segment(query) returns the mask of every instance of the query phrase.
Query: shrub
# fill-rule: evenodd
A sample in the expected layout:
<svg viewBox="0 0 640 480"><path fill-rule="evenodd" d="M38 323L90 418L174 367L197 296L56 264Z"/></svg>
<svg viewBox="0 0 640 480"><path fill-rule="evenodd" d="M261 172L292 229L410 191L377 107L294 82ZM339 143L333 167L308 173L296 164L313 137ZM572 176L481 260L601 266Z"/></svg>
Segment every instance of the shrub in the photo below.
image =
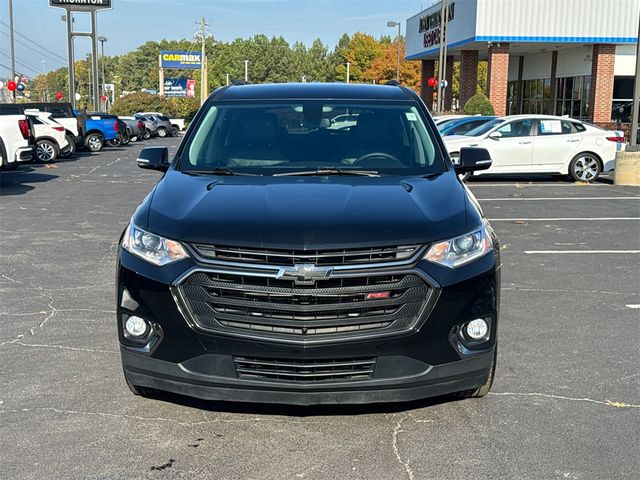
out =
<svg viewBox="0 0 640 480"><path fill-rule="evenodd" d="M488 98L484 94L478 93L471 97L466 103L463 108L464 113L468 115L495 115L495 111L493 106Z"/></svg>
<svg viewBox="0 0 640 480"><path fill-rule="evenodd" d="M195 98L177 97L170 98L143 92L138 92L123 96L115 100L111 109L112 113L118 115L131 115L140 112L160 112L167 116L177 118L183 118L189 123L199 108L199 102Z"/></svg>

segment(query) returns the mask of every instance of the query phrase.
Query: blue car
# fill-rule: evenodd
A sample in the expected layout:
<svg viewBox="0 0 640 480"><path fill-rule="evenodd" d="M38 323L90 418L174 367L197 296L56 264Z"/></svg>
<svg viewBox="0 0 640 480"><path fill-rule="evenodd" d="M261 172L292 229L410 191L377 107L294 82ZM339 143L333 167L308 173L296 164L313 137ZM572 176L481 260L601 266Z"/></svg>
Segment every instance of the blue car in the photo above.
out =
<svg viewBox="0 0 640 480"><path fill-rule="evenodd" d="M495 116L468 116L470 117L454 118L446 121L438 125L438 130L442 136L457 135L466 135L471 130L487 122L496 118Z"/></svg>

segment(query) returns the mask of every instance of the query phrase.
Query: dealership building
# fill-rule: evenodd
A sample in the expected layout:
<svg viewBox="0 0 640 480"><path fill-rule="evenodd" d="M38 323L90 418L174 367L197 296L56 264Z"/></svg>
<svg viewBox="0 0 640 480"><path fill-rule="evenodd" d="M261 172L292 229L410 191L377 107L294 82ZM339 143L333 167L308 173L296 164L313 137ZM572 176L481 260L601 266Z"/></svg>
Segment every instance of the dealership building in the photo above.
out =
<svg viewBox="0 0 640 480"><path fill-rule="evenodd" d="M498 115L525 113L541 113L567 115L600 124L616 121L628 122L632 103L639 26L640 0L449 0L446 33L446 79L449 85L444 94L444 110L450 110L457 105L462 106L476 91L479 61L487 61L487 93ZM441 1L429 3L429 7L406 21L406 60L421 61L421 95L428 106L432 104L434 91L426 81L437 76L436 65L440 49ZM460 62L458 98L454 100L451 89L455 62Z"/></svg>

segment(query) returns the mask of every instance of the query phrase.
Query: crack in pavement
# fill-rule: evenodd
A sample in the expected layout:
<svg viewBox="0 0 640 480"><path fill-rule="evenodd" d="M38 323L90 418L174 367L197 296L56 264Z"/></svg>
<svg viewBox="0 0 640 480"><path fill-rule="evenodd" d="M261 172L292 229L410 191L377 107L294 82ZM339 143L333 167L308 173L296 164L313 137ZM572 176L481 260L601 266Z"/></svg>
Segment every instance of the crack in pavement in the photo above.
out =
<svg viewBox="0 0 640 480"><path fill-rule="evenodd" d="M395 426L392 433L392 448L398 463L403 467L408 476L409 480L414 480L414 473L409 465L410 461L409 458L406 462L402 460L399 450L398 443L398 435L403 432L402 427L402 423L412 415L407 414L398 421Z"/></svg>
<svg viewBox="0 0 640 480"><path fill-rule="evenodd" d="M552 399L563 400L578 402L585 402L618 408L640 408L640 404L631 404L605 399L607 400L598 400L587 398L580 398L533 392L529 393L525 392L489 392L488 395L495 396L510 396L533 397L539 397Z"/></svg>
<svg viewBox="0 0 640 480"><path fill-rule="evenodd" d="M50 292L59 291L63 289L49 289L30 283L26 283L11 277L13 271L8 274L0 274L1 277L13 283L21 285L28 285L39 291L40 297L48 297L48 304L47 302L48 311L35 312L20 314L18 313L14 314L7 312L0 312L0 315L7 315L26 316L42 314L46 314L46 317L38 324L30 328L28 332L29 336L35 336L56 313L69 312L90 312L115 314L115 311L80 308L76 309L59 309L54 306L54 299ZM25 346L33 347L37 346L41 347L62 348L89 352L94 351L98 353L113 353L105 351L84 349L54 345L45 345L27 344L20 342L27 335L23 333L18 335L12 340L0 343L0 347L6 345L17 344ZM92 287L76 287L65 289L66 290L83 289Z"/></svg>
<svg viewBox="0 0 640 480"><path fill-rule="evenodd" d="M99 353L118 354L118 351L114 351L98 349L92 349L59 345L41 344L25 343L21 341L24 336L21 336L13 340L1 343L0 346L5 345L19 345L24 347L35 348L50 348L67 350L84 352L93 353Z"/></svg>
<svg viewBox="0 0 640 480"><path fill-rule="evenodd" d="M161 422L168 423L185 427L192 427L205 425L226 423L230 424L237 423L254 423L272 421L279 423L302 425L316 424L319 425L326 425L326 421L292 420L282 417L273 418L267 417L235 418L226 419L218 416L212 419L189 422L162 417L155 417L115 413L105 412L96 412L64 409L56 407L32 407L30 408L8 409L0 410L0 414L43 412L51 412L60 414L75 415L93 416L150 422Z"/></svg>

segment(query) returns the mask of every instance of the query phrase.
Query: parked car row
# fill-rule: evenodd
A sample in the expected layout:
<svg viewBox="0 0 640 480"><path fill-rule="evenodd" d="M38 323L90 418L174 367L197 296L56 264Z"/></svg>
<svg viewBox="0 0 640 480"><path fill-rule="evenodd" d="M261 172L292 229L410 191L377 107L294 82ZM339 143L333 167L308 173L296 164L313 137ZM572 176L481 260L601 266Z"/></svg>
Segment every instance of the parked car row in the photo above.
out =
<svg viewBox="0 0 640 480"><path fill-rule="evenodd" d="M69 103L28 103L12 104L0 104L0 167L6 170L16 168L19 163L33 160L44 163L52 162L59 158L67 158L82 148L97 153L106 145L113 146L125 145L132 141L140 141L155 136L164 137L178 134L179 129L168 118L160 114L139 114L129 117L121 117L101 112L87 112L73 109Z"/></svg>
<svg viewBox="0 0 640 480"><path fill-rule="evenodd" d="M573 118L545 115L515 115L502 117L484 116L460 116L438 117L434 119L454 163L459 159L461 147L481 147L488 150L493 161L490 169L465 174L465 180L472 175L511 174L522 174L533 173L567 175L576 181L591 182L597 179L600 174L614 169L616 152L625 149L625 140L623 132L603 129Z"/></svg>

